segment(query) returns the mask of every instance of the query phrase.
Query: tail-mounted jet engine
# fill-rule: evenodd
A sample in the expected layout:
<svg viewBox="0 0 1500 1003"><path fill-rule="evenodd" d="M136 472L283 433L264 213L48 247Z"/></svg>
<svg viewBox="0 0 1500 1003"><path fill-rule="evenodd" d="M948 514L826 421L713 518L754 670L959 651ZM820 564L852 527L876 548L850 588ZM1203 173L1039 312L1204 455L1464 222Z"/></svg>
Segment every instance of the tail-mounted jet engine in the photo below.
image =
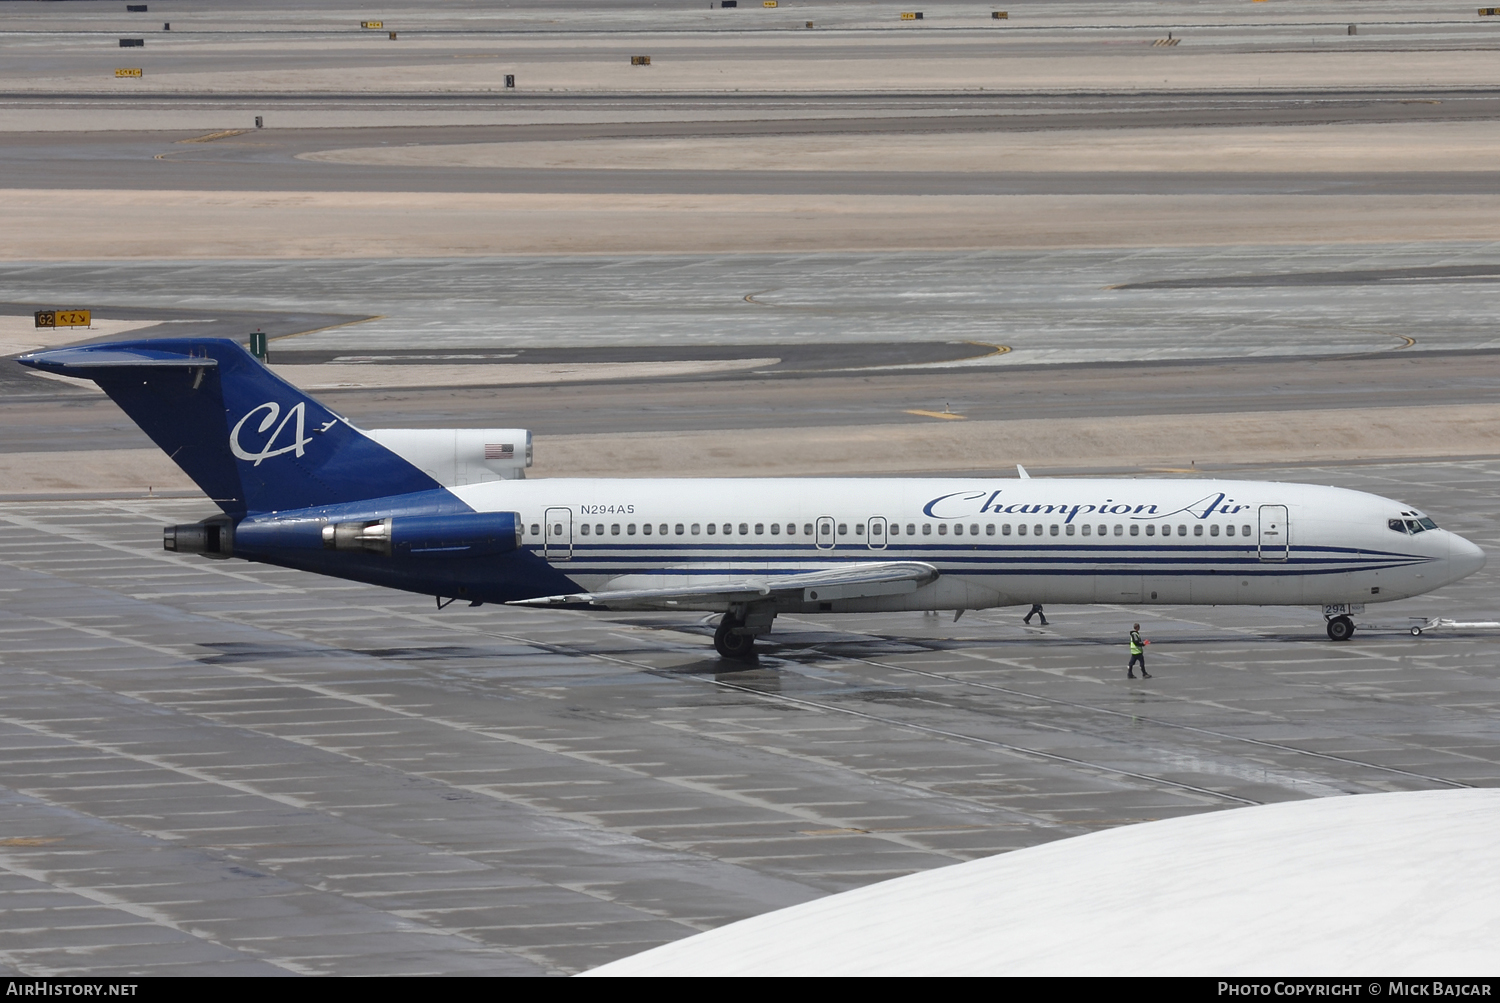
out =
<svg viewBox="0 0 1500 1003"><path fill-rule="evenodd" d="M327 523L320 528L322 547L327 550L360 551L388 556L395 554L419 556L483 556L503 554L518 549L522 542L522 521L518 513L476 513L469 514L434 516L401 516L375 520L362 520Z"/></svg>
<svg viewBox="0 0 1500 1003"><path fill-rule="evenodd" d="M326 550L374 554L389 557L472 557L500 555L517 550L522 544L523 523L517 512L392 517L331 521L325 518L283 513L272 519L246 519L236 526L226 518L209 519L201 523L163 527L164 550L221 558L235 556L236 544L246 557L281 551Z"/></svg>
<svg viewBox="0 0 1500 1003"><path fill-rule="evenodd" d="M217 559L223 559L233 556L234 523L228 518L223 516L207 519L199 523L163 527L163 548L167 551L196 554Z"/></svg>

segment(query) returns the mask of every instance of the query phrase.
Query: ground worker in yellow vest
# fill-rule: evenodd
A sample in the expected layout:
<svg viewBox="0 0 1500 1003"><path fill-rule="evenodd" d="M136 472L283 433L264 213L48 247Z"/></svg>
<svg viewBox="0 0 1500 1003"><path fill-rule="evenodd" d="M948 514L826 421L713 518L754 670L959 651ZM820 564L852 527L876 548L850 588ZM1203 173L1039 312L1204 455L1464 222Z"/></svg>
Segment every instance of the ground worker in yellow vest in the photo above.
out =
<svg viewBox="0 0 1500 1003"><path fill-rule="evenodd" d="M1140 623L1135 623L1129 635L1130 660L1127 670L1127 678L1135 678L1133 670L1138 661L1140 665L1142 678L1153 678L1146 670L1144 655L1144 646L1150 642L1143 639L1140 633Z"/></svg>

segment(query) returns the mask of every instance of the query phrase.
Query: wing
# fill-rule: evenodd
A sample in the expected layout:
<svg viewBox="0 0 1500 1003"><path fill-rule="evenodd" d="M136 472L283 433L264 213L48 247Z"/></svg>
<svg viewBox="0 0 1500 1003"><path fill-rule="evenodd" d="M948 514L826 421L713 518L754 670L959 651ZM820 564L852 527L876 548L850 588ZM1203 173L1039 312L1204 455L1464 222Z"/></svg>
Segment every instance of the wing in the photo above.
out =
<svg viewBox="0 0 1500 1003"><path fill-rule="evenodd" d="M676 588L631 589L541 597L515 601L510 605L630 605L687 604L697 602L746 602L776 598L812 601L856 598L912 592L936 579L940 574L933 565L917 562L872 562L846 565L819 571L785 575L754 576L695 583Z"/></svg>

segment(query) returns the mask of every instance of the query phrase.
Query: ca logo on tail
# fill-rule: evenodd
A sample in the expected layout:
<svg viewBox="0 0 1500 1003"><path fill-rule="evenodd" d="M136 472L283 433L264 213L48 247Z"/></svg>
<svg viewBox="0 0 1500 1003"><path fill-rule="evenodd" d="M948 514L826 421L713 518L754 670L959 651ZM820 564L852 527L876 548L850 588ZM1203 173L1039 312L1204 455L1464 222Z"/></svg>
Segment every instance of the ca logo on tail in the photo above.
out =
<svg viewBox="0 0 1500 1003"><path fill-rule="evenodd" d="M229 436L229 443L234 456L242 460L253 461L255 466L267 459L294 451L298 457L304 456L304 447L313 440L305 436L305 402L299 402L288 410L285 416L281 417L281 406L275 402L267 402L251 410L236 423ZM260 412L265 412L265 417L259 422L258 433L265 433L274 423L275 427L258 452L249 451L240 443L241 430L250 419ZM283 431L295 417L293 441L278 448L276 444Z"/></svg>

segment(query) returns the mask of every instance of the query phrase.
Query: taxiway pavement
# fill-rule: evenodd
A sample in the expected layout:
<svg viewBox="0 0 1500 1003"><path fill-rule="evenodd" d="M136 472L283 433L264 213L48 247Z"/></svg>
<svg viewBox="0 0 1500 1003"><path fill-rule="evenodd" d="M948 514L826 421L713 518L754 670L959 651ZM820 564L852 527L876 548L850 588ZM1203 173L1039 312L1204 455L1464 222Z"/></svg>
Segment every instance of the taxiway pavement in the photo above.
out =
<svg viewBox="0 0 1500 1003"><path fill-rule="evenodd" d="M6 974L542 973L576 971L729 921L903 873L1137 821L1295 798L1500 784L1500 684L1493 671L1493 638L1475 630L1410 637L1407 616L1494 617L1494 568L1426 597L1373 608L1360 620L1390 627L1331 645L1314 610L1055 607L1050 628L1023 627L1015 610L972 613L959 622L919 615L782 618L757 664L730 667L711 655L708 626L695 616L583 614L483 607L433 610L430 600L268 568L179 557L159 551L159 525L207 515L206 502L156 500L0 504L1 774L0 908L13 917L0 952ZM1367 489L1409 500L1490 550L1500 544L1491 498L1500 463L1282 470L1282 476ZM1126 682L1124 631L1138 619L1153 640L1151 682Z"/></svg>

